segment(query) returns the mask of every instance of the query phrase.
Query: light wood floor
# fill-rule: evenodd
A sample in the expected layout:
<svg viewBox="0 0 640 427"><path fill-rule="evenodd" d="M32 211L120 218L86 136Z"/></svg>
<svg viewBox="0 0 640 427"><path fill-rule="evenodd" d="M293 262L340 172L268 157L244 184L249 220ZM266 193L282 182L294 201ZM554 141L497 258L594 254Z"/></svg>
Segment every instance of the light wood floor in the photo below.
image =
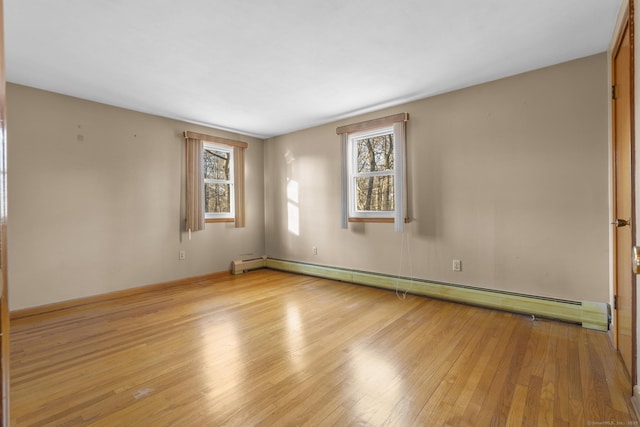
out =
<svg viewBox="0 0 640 427"><path fill-rule="evenodd" d="M12 324L11 399L13 425L118 426L381 425L485 426L492 425L628 425L636 422L629 400L631 386L617 353L613 350L605 333L583 329L579 326L411 296L401 299L393 292L271 271L263 270L237 276L144 294L18 320Z"/></svg>

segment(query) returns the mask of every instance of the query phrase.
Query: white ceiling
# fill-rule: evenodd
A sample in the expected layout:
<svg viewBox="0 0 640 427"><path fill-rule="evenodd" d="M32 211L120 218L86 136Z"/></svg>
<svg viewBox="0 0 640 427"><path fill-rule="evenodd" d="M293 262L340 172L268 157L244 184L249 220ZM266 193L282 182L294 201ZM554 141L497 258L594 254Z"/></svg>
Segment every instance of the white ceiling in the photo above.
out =
<svg viewBox="0 0 640 427"><path fill-rule="evenodd" d="M492 80L607 50L622 0L164 0L4 0L7 80L17 83L121 107L260 137L269 137Z"/></svg>

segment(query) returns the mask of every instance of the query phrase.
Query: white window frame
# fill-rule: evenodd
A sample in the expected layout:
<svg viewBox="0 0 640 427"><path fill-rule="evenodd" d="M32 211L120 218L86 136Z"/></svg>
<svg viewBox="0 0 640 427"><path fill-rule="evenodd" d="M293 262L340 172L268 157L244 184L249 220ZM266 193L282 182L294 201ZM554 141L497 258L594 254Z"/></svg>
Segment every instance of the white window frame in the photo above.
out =
<svg viewBox="0 0 640 427"><path fill-rule="evenodd" d="M214 151L228 153L229 157L229 180L213 179L205 179L203 170L203 179L204 183L203 190L206 186L206 184L229 184L230 200L230 212L206 212L206 200L203 194L203 197L205 209L205 220L210 219L235 219L235 174L234 165L235 161L234 156L234 150L232 146L204 141L203 146L203 157L205 151L208 149Z"/></svg>
<svg viewBox="0 0 640 427"><path fill-rule="evenodd" d="M409 119L409 114L405 112L379 118L337 127L335 132L341 136L341 182L340 227L348 230L348 222L393 222L395 232L404 232L404 224L409 221L407 213L407 206L406 131L406 123ZM387 128L393 126L394 142L394 166L395 170L394 191L394 210L390 218L385 216L381 216L380 211L364 216L350 216L350 212L359 215L349 206L355 192L349 190L351 179L349 171L353 156L349 154L349 142L350 136Z"/></svg>
<svg viewBox="0 0 640 427"><path fill-rule="evenodd" d="M397 150L397 136L394 131L394 127L391 125L365 131L350 133L348 136L348 146L347 150L348 156L348 162L349 202L349 218L394 218L397 207L396 201L395 188L394 191L394 210L384 211L366 211L357 209L357 194L356 182L358 178L377 176L393 176L394 182L398 179L396 166ZM366 138L379 136L389 134L393 134L393 145L394 169L382 171L364 172L357 172L357 152L356 141Z"/></svg>

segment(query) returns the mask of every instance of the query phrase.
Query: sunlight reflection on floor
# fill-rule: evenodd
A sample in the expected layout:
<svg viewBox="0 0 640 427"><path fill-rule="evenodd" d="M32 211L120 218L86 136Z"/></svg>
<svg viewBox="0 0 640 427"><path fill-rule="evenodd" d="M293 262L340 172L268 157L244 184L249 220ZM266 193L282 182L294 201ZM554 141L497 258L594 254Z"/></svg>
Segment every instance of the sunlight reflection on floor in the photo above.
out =
<svg viewBox="0 0 640 427"><path fill-rule="evenodd" d="M403 380L392 363L383 356L370 350L363 349L355 351L350 361L353 383L352 396L358 398L354 407L361 419L369 419L377 413L390 414L404 392Z"/></svg>

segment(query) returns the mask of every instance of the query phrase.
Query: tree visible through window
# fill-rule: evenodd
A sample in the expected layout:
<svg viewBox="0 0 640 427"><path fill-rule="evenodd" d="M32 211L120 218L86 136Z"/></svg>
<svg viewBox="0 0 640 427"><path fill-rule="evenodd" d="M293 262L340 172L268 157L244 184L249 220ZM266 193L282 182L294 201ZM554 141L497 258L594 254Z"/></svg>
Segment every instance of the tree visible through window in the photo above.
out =
<svg viewBox="0 0 640 427"><path fill-rule="evenodd" d="M233 150L229 147L205 143L204 148L203 166L204 170L205 215L205 218L233 218L234 214L234 195Z"/></svg>
<svg viewBox="0 0 640 427"><path fill-rule="evenodd" d="M356 198L357 210L366 211L394 211L394 181L393 133L382 135L362 138L355 141L357 153ZM377 174L379 171L382 175Z"/></svg>
<svg viewBox="0 0 640 427"><path fill-rule="evenodd" d="M350 196L351 216L391 216L395 210L394 183L396 173L394 161L395 156L394 149L394 137L393 126L364 133L352 134L349 138L349 150L351 159L350 176L351 189Z"/></svg>

